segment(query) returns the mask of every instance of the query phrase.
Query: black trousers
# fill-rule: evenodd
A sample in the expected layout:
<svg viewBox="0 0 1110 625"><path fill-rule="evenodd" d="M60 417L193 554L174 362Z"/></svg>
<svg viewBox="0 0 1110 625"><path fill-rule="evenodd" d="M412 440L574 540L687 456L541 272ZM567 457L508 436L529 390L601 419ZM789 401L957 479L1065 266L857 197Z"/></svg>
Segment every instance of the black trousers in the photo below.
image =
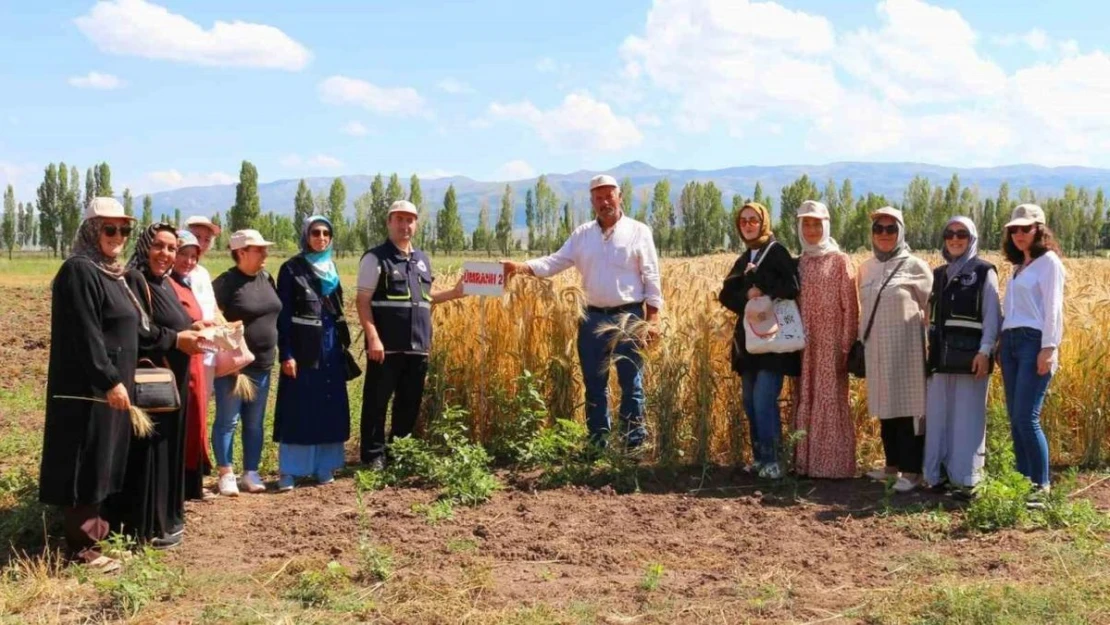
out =
<svg viewBox="0 0 1110 625"><path fill-rule="evenodd" d="M412 433L419 415L428 366L428 355L396 353L387 355L381 364L368 360L364 383L360 430L360 459L364 464L385 456L387 442L396 437L405 437ZM388 439L386 433L386 413L392 398L392 421Z"/></svg>
<svg viewBox="0 0 1110 625"><path fill-rule="evenodd" d="M914 416L880 420L881 435L887 466L897 467L900 472L918 474L922 472L924 448L924 435L915 435L914 424Z"/></svg>

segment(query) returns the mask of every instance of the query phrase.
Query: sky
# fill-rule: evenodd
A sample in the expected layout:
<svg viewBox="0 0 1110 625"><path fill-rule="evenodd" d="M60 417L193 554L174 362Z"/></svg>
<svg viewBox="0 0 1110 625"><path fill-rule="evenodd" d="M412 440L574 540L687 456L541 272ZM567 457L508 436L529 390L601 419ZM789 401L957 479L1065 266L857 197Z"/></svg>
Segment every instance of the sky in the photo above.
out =
<svg viewBox="0 0 1110 625"><path fill-rule="evenodd" d="M0 0L0 185L13 184L19 199L30 199L47 163L63 161L84 170L97 161L110 162L116 193L129 186L135 194L181 187L234 182L242 159L256 164L262 181L303 177L399 172L428 178L462 174L480 180L515 180L543 173L610 168L633 159L674 169L711 169L744 165L821 164L838 161L912 161L962 167L1024 163L1110 167L1110 3L1078 0L987 2L900 0L687 0L431 1L135 0L29 2Z"/></svg>

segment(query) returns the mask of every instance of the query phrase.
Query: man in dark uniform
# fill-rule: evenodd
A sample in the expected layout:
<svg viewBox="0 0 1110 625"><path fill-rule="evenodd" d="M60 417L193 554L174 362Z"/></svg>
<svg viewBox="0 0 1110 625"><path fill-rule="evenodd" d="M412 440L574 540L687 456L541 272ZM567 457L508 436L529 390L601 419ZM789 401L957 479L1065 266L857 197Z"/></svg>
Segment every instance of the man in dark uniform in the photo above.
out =
<svg viewBox="0 0 1110 625"><path fill-rule="evenodd" d="M357 307L360 323L366 337L368 363L364 383L360 438L360 460L374 469L384 468L387 440L411 435L419 414L432 338L431 305L463 297L461 278L453 289L432 294L433 276L429 256L412 246L412 239L417 230L418 212L412 203L402 200L393 203L387 214L388 240L366 252L360 262L357 284ZM386 410L392 397L393 402L391 431L386 439Z"/></svg>

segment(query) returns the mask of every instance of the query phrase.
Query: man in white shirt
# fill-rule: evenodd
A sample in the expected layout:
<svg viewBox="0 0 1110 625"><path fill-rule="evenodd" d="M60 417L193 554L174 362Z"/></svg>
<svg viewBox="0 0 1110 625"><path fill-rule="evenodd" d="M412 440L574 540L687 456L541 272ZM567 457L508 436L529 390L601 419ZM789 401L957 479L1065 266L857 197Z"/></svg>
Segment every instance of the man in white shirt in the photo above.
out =
<svg viewBox="0 0 1110 625"><path fill-rule="evenodd" d="M189 276L191 288L199 304L204 322L215 320L217 306L211 279L209 272L200 263L221 231L220 227L214 224L209 218L202 216L190 216L185 223L186 227L198 240L200 252L198 256L198 263ZM204 362L209 390L211 394L213 385L215 362L215 353L207 352L204 356Z"/></svg>
<svg viewBox="0 0 1110 625"><path fill-rule="evenodd" d="M644 424L644 400L641 345L630 337L622 337L611 347L612 334L597 335L598 328L610 324L618 324L625 315L646 321L643 340L648 344L658 337L658 316L663 304L658 257L650 228L622 213L620 187L613 177L599 174L590 181L591 202L596 219L575 229L563 246L554 254L524 263L502 261L506 276L518 273L548 278L573 266L581 273L587 304L585 317L579 324L577 346L585 387L587 423L592 442L599 447L606 446L611 427L608 400L609 366L615 358L621 394L620 413L621 434L627 449L633 450L640 447L646 439Z"/></svg>

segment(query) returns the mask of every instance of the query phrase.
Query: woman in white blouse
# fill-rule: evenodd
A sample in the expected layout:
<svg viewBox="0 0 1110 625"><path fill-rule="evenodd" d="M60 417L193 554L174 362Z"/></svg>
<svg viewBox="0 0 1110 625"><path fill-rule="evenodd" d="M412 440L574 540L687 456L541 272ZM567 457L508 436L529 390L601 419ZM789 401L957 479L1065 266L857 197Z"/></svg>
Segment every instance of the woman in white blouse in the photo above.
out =
<svg viewBox="0 0 1110 625"><path fill-rule="evenodd" d="M999 360L1001 365L1018 471L1036 486L1029 505L1039 508L1050 484L1048 447L1039 419L1049 383L1058 365L1058 351L1063 331L1063 300L1066 275L1053 234L1046 224L1043 210L1035 204L1022 204L1015 208L1005 228L1004 253L1015 269L1004 298L1004 319Z"/></svg>

